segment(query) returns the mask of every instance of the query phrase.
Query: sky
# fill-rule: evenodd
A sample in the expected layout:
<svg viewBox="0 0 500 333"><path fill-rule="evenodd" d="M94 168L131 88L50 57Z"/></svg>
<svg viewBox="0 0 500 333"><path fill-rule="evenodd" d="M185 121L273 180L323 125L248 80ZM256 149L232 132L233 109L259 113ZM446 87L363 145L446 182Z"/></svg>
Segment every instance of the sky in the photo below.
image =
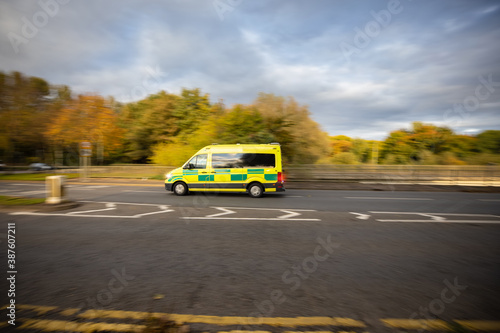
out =
<svg viewBox="0 0 500 333"><path fill-rule="evenodd" d="M500 0L388 0L301 0L176 0L154 1L126 0L54 0L22 1L0 0L0 72L19 71L29 76L38 76L53 84L66 84L77 94L96 93L125 102L136 101L163 90L177 94L184 88L199 88L215 102L222 99L228 108L237 103L250 104L261 92L294 98L298 103L308 106L312 117L329 134L383 140L391 131L410 127L413 120L449 127L459 134L475 134L488 129L500 130Z"/></svg>

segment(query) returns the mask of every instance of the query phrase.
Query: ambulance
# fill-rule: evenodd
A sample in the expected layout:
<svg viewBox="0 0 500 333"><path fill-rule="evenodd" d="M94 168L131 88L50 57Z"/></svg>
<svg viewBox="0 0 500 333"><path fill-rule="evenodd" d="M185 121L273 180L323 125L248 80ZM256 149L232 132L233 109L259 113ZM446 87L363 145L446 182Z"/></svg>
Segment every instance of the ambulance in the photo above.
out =
<svg viewBox="0 0 500 333"><path fill-rule="evenodd" d="M212 144L201 149L181 167L174 170L166 175L165 186L166 190L181 196L191 192L202 191L225 192L245 192L255 199L269 192L281 192L285 191L282 169L281 147L278 142L269 144L236 144L224 145Z"/></svg>

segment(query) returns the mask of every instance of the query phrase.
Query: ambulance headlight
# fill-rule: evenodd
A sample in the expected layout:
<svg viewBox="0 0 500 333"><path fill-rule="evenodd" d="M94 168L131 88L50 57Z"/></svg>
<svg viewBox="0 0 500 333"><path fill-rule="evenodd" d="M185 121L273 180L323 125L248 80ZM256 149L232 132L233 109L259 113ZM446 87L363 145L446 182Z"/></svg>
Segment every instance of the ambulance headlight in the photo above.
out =
<svg viewBox="0 0 500 333"><path fill-rule="evenodd" d="M172 172L170 172L165 175L166 179L170 179L172 176Z"/></svg>

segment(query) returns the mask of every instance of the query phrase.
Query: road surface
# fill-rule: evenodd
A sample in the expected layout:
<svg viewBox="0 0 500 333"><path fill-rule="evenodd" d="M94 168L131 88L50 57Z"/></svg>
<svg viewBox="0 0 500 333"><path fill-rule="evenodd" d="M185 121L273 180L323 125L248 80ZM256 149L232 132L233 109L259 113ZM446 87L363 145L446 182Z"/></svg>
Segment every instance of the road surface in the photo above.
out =
<svg viewBox="0 0 500 333"><path fill-rule="evenodd" d="M67 331L81 329L80 325L109 325L92 327L97 330L142 329L147 323L148 313L168 313L172 319L187 322L194 332L244 330L278 332L307 331L395 332L399 330L444 331L449 323L499 330L500 308L500 195L481 193L325 191L294 190L257 199L240 194L203 194L178 197L166 192L161 186L73 185L68 188L69 198L79 202L79 206L64 211L42 212L11 211L0 213L3 268L7 273L7 223L15 224L16 250L15 298L17 327L26 332L35 332L60 325ZM1 182L0 195L44 196L43 184L11 182ZM4 280L1 284L3 303L8 304L9 284Z"/></svg>

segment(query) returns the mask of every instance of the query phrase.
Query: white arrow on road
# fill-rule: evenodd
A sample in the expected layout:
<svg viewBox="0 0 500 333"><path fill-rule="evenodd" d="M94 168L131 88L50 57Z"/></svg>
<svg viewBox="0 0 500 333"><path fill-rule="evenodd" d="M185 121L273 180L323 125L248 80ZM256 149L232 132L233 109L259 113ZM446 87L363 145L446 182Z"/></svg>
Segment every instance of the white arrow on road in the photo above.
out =
<svg viewBox="0 0 500 333"><path fill-rule="evenodd" d="M210 217L217 217L225 215L233 214L237 212L221 207L212 207L214 208L223 211L222 213L218 213L206 216L207 218Z"/></svg>
<svg viewBox="0 0 500 333"><path fill-rule="evenodd" d="M356 217L357 219L366 220L370 218L370 215L366 214L351 212L349 213L352 214L356 215Z"/></svg>
<svg viewBox="0 0 500 333"><path fill-rule="evenodd" d="M444 217L428 214L423 213L419 213L419 215L427 217L429 217L433 220L439 222L444 221L447 219Z"/></svg>
<svg viewBox="0 0 500 333"><path fill-rule="evenodd" d="M281 219L286 219L301 215L300 213L295 212L287 210L280 210L283 212L288 213L288 214L277 217Z"/></svg>

